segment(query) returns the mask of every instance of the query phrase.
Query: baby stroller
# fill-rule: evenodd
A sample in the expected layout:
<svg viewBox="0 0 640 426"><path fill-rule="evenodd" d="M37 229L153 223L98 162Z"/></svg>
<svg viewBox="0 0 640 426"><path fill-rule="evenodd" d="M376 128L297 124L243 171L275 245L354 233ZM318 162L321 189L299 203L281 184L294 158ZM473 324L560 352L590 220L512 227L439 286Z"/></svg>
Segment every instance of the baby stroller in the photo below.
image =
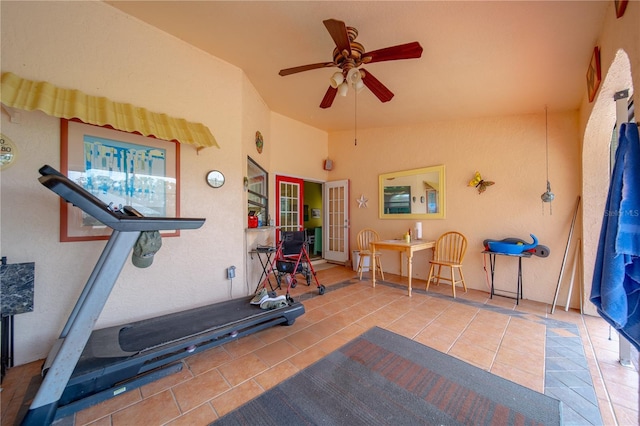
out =
<svg viewBox="0 0 640 426"><path fill-rule="evenodd" d="M286 295L288 300L291 300L289 293L290 288L295 288L297 284L296 274L303 275L308 286L311 285L312 276L315 281L320 295L323 295L325 291L325 286L319 283L309 257L307 248L308 244L306 240L304 231L282 231L281 235L281 239L274 257L276 280L279 288L283 280L287 285L287 290Z"/></svg>

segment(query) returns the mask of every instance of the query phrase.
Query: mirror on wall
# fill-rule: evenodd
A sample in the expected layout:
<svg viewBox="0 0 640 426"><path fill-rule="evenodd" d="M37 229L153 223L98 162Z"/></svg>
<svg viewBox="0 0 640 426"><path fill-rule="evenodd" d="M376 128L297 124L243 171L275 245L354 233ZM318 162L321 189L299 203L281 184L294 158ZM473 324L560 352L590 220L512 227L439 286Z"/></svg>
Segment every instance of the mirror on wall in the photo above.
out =
<svg viewBox="0 0 640 426"><path fill-rule="evenodd" d="M445 219L445 165L427 167L389 173L379 175L379 218L384 219Z"/></svg>

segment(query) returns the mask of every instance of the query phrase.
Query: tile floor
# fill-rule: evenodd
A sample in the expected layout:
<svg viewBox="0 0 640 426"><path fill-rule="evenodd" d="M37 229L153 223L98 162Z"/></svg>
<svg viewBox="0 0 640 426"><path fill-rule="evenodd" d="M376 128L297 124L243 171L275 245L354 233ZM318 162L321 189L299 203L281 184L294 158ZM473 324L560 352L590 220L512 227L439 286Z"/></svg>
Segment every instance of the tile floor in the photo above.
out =
<svg viewBox="0 0 640 426"><path fill-rule="evenodd" d="M638 425L638 373L635 368L623 367L618 361L618 342L615 333L609 339L609 326L601 319L558 308L551 316L549 305L525 300L516 305L514 300L501 297L490 299L487 292L472 290L467 293L458 292L458 299L451 299L449 286L431 286L428 294L424 290L424 281L414 280L413 298L406 295L405 278L386 274L387 281L372 288L369 279L358 280L351 269L342 266L317 271L319 281L327 287L326 295L319 296L314 286L298 285L291 293L304 304L306 312L291 327L277 326L186 358L182 371L57 421L56 426L79 425L206 425L336 349L372 326L379 326L405 336L520 384L564 401L564 424L575 425ZM14 425L36 389L42 360L10 369L2 384L1 398L1 425Z"/></svg>

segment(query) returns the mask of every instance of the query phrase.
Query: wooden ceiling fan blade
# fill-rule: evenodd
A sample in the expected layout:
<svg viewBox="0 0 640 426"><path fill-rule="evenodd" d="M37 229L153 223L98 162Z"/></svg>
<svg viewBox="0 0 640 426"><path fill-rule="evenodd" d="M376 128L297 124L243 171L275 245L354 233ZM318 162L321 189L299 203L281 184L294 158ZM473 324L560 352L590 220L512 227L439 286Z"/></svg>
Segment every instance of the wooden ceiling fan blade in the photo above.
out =
<svg viewBox="0 0 640 426"><path fill-rule="evenodd" d="M336 65L332 62L325 62L321 63L310 64L291 68L284 69L279 72L279 76L286 76L292 74L306 71L316 69L334 66Z"/></svg>
<svg viewBox="0 0 640 426"><path fill-rule="evenodd" d="M337 88L334 88L330 86L329 87L320 105L320 107L324 109L329 108L332 104L336 96L337 92Z"/></svg>
<svg viewBox="0 0 640 426"><path fill-rule="evenodd" d="M370 63L394 60L420 58L424 50L418 42L412 42L404 44L381 49L369 52L363 53L363 63Z"/></svg>
<svg viewBox="0 0 640 426"><path fill-rule="evenodd" d="M351 47L348 35L346 26L344 22L334 19L328 19L323 22L328 31L330 35L334 41L339 52L342 52L346 50L351 55Z"/></svg>
<svg viewBox="0 0 640 426"><path fill-rule="evenodd" d="M363 72L364 76L362 78L364 85L382 102L388 102L394 97L394 93L393 93L367 70Z"/></svg>

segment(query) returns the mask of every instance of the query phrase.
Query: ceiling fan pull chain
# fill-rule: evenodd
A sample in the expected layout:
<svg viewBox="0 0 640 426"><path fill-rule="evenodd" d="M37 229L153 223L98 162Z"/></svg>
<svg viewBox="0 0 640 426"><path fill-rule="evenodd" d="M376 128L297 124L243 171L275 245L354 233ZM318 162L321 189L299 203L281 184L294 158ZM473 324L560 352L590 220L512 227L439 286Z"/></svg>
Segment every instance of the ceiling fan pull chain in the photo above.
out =
<svg viewBox="0 0 640 426"><path fill-rule="evenodd" d="M354 90L355 95L355 99L354 118L354 127L355 125L354 132L354 146L357 146L357 98L358 94L356 90Z"/></svg>

